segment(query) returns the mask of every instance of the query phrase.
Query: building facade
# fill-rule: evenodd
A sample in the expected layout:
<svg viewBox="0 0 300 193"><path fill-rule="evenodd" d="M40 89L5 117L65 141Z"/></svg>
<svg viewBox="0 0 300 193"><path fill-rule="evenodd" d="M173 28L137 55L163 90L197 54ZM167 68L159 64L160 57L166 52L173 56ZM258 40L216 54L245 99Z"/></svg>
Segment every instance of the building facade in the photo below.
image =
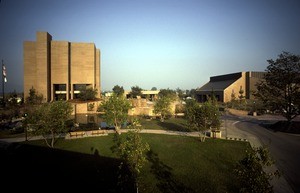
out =
<svg viewBox="0 0 300 193"><path fill-rule="evenodd" d="M197 98L199 102L205 102L212 94L216 97L218 101L223 102L228 102L235 98L238 99L239 95L243 95L245 99L252 99L254 98L253 94L256 90L256 85L260 80L264 78L265 72L253 72L249 71L247 72L241 72L223 75L210 77L210 81L201 87L196 90Z"/></svg>
<svg viewBox="0 0 300 193"><path fill-rule="evenodd" d="M97 98L100 98L101 89L100 80L100 50L96 48L95 43L76 43L65 41L53 41L51 35L47 32L36 32L36 41L25 41L23 45L24 73L24 96L26 99L29 95L30 88L34 88L38 93L43 95L44 101L50 101L62 99L65 100L76 99L81 90L88 88L97 89Z"/></svg>

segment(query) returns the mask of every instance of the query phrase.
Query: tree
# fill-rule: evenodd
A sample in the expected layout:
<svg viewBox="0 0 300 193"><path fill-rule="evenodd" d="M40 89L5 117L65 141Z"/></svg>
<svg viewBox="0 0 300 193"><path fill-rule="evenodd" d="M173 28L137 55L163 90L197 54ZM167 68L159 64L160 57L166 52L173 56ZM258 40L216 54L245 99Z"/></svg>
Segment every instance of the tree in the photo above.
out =
<svg viewBox="0 0 300 193"><path fill-rule="evenodd" d="M38 94L38 92L36 92L36 90L32 87L29 91L29 95L26 99L26 103L31 104L41 104L43 100L43 96L42 94Z"/></svg>
<svg viewBox="0 0 300 193"><path fill-rule="evenodd" d="M263 80L257 84L257 91L255 94L255 96L263 101L272 110L276 110L280 111L282 115L286 118L288 122L291 122L294 118L300 114L300 56L291 54L287 52L283 52L275 61L271 59L268 60L269 66L267 67L265 76Z"/></svg>
<svg viewBox="0 0 300 193"><path fill-rule="evenodd" d="M121 170L129 170L130 174L135 186L135 188L138 193L139 181L139 175L144 164L147 161L145 153L149 151L150 149L148 143L142 141L142 139L140 135L141 127L138 121L134 119L131 126L128 127L129 131L127 132L125 140L121 141L123 140L118 136L114 136L118 139L116 141L117 153L122 161L120 167ZM121 178L123 177L123 179L128 177L129 176L121 176Z"/></svg>
<svg viewBox="0 0 300 193"><path fill-rule="evenodd" d="M185 113L185 105L181 103L177 104L176 104L175 108L175 112L176 114L181 113Z"/></svg>
<svg viewBox="0 0 300 193"><path fill-rule="evenodd" d="M12 113L13 118L14 117L18 117L20 113L20 103L18 101L18 96L16 92L17 91L15 91L11 93L9 97L7 102L9 109Z"/></svg>
<svg viewBox="0 0 300 193"><path fill-rule="evenodd" d="M244 95L244 91L241 86L239 92L239 98L241 102L245 97Z"/></svg>
<svg viewBox="0 0 300 193"><path fill-rule="evenodd" d="M168 88L169 89L161 89L159 93L158 92L158 97L166 97L172 100L173 101L175 101L177 97L176 91L172 90Z"/></svg>
<svg viewBox="0 0 300 193"><path fill-rule="evenodd" d="M200 132L201 141L205 141L205 131L210 129L217 130L219 129L221 124L220 117L220 113L218 108L217 105L216 106L210 98L208 101L204 103L203 103L201 107L195 100L188 100L186 104L186 118L190 127L191 128Z"/></svg>
<svg viewBox="0 0 300 193"><path fill-rule="evenodd" d="M273 192L273 188L269 183L271 179L275 177L279 177L279 172L278 170L267 172L266 168L274 164L274 161L270 157L268 149L262 147L255 148L247 153L246 157L239 161L236 167L235 172L237 174L237 178L240 182L241 186L240 192L262 192L269 193Z"/></svg>
<svg viewBox="0 0 300 193"><path fill-rule="evenodd" d="M172 101L169 97L165 96L163 96L159 98L156 102L154 106L154 112L155 114L159 114L160 116L161 123L162 121L163 123L166 118L168 116L172 114L171 111L171 110L170 106Z"/></svg>
<svg viewBox="0 0 300 193"><path fill-rule="evenodd" d="M128 115L128 110L132 108L132 107L128 100L123 96L118 96L115 94L113 94L108 100L104 101L102 105L100 106L99 107L98 111L103 111L104 113L104 120L110 125L114 125L115 128L118 133L123 123L127 121Z"/></svg>
<svg viewBox="0 0 300 193"><path fill-rule="evenodd" d="M32 109L32 111L28 113L25 123L28 128L32 130L34 134L38 135L42 135L45 141L48 146L53 148L56 137L56 135L63 133L68 131L68 128L66 126L66 122L70 117L71 114L73 110L71 104L65 101L55 101L51 103L45 103Z"/></svg>
<svg viewBox="0 0 300 193"><path fill-rule="evenodd" d="M177 88L176 91L177 95L181 101L185 96L184 91L179 88Z"/></svg>
<svg viewBox="0 0 300 193"><path fill-rule="evenodd" d="M153 91L157 91L157 88L156 87L152 87L151 90Z"/></svg>
<svg viewBox="0 0 300 193"><path fill-rule="evenodd" d="M196 98L196 89L192 89L190 90L186 90L186 97Z"/></svg>
<svg viewBox="0 0 300 193"><path fill-rule="evenodd" d="M219 109L217 105L213 104L212 100L208 100L208 101L204 103L201 107L203 116L201 117L203 118L202 123L203 127L209 129L219 129L221 124L220 118L220 114Z"/></svg>
<svg viewBox="0 0 300 193"><path fill-rule="evenodd" d="M141 96L142 94L142 88L141 88L138 86L134 86L130 88L132 89L131 90L130 94L132 98L137 98L137 96Z"/></svg>
<svg viewBox="0 0 300 193"><path fill-rule="evenodd" d="M97 89L89 88L82 88L84 89L80 89L80 92L78 96L79 99L85 101L91 100L95 100L96 98L97 93Z"/></svg>
<svg viewBox="0 0 300 193"><path fill-rule="evenodd" d="M202 126L202 110L199 104L193 99L191 99L186 101L186 112L185 116L187 120L189 127L193 130L199 131L200 133L200 138L204 143L206 137L205 132L206 128Z"/></svg>
<svg viewBox="0 0 300 193"><path fill-rule="evenodd" d="M114 93L118 96L122 96L124 94L124 90L123 86L115 85L112 90L113 90L113 94Z"/></svg>
<svg viewBox="0 0 300 193"><path fill-rule="evenodd" d="M231 102L235 102L236 101L236 97L234 92L232 92L231 95Z"/></svg>
<svg viewBox="0 0 300 193"><path fill-rule="evenodd" d="M190 126L194 128L194 127L196 123L194 119L196 118L195 115L196 111L200 109L200 107L199 103L197 103L195 99L191 99L186 101L186 108L184 109L186 109L185 113L186 111L185 117L187 120Z"/></svg>

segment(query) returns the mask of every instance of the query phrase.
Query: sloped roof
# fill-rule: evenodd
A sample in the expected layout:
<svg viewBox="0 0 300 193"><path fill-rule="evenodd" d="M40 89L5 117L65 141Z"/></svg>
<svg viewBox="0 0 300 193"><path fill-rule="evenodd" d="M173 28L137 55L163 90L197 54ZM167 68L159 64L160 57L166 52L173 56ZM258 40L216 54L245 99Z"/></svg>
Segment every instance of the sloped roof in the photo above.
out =
<svg viewBox="0 0 300 193"><path fill-rule="evenodd" d="M235 79L231 80L217 81L209 82L207 83L197 90L198 91L223 91L229 86L237 80Z"/></svg>

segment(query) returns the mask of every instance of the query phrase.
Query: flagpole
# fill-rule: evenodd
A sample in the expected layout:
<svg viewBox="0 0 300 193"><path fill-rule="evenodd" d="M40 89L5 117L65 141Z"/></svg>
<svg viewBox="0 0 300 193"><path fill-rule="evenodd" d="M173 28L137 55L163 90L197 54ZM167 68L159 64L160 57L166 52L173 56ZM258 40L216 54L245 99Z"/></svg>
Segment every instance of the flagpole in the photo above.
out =
<svg viewBox="0 0 300 193"><path fill-rule="evenodd" d="M2 59L2 86L3 100L2 98L3 102L3 107L5 107L5 101L4 88L4 64Z"/></svg>

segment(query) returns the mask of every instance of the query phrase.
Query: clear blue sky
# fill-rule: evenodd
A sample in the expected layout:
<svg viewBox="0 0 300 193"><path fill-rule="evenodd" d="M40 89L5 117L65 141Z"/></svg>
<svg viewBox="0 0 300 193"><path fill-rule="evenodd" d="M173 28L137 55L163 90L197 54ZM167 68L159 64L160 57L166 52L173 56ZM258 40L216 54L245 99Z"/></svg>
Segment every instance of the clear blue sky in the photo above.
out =
<svg viewBox="0 0 300 193"><path fill-rule="evenodd" d="M133 86L137 85L144 89L158 88L185 89L198 88L208 81L210 76L243 71L264 71L268 64L266 59L275 59L283 50L300 55L300 0L253 0L249 1L239 0L194 0L134 0L130 1L122 0L21 0L1 0L0 7L0 59L3 59L6 66L8 81L5 86L7 92L18 91L23 91L23 42L28 40L35 41L36 31L47 31L53 36L53 40L63 40L73 42L94 42L101 51L101 76L102 90L111 90L113 86L118 84L128 90Z"/></svg>

